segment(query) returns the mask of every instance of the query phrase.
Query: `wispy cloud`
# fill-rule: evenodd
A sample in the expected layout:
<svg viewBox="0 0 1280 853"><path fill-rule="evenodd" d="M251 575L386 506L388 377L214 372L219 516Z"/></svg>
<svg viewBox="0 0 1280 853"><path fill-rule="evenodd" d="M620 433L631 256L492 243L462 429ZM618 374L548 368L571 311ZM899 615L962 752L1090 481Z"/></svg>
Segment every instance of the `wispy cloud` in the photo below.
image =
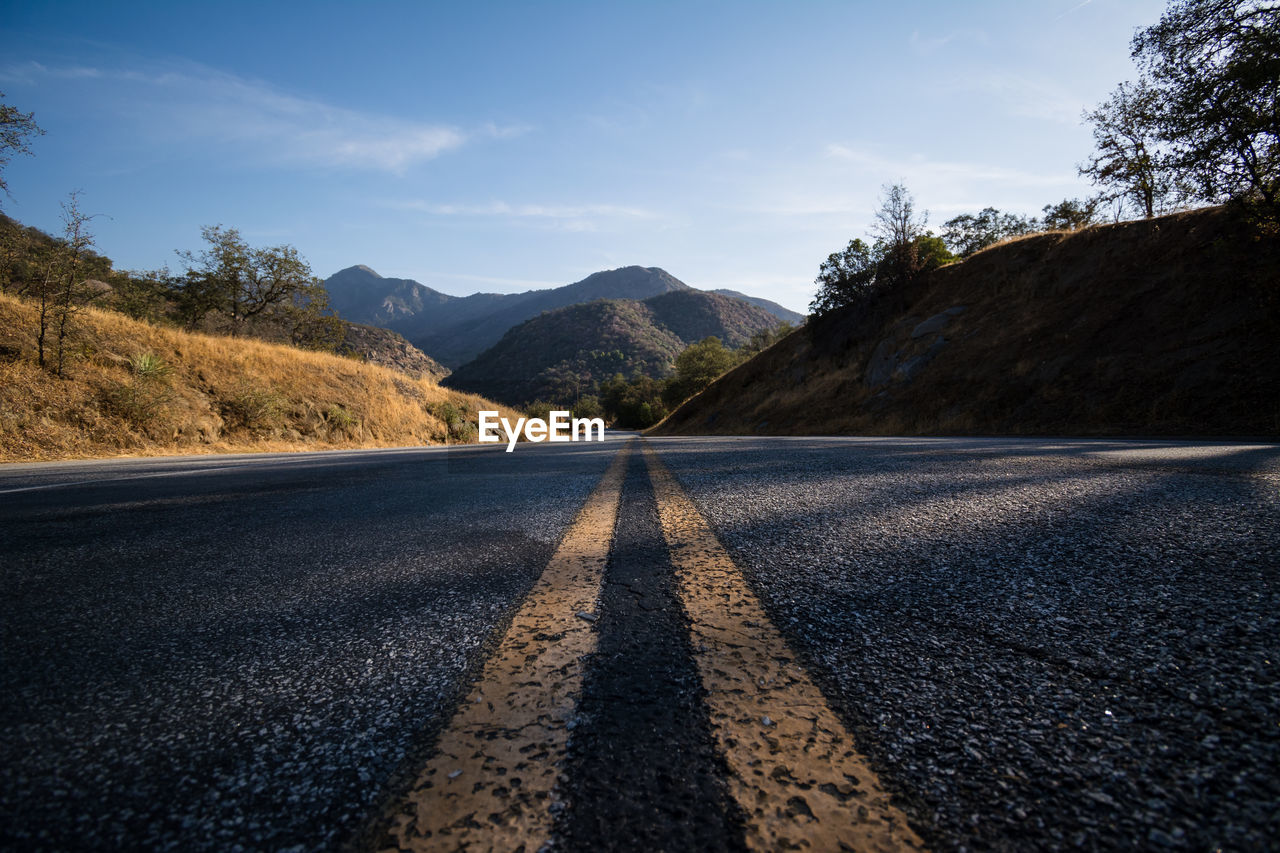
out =
<svg viewBox="0 0 1280 853"><path fill-rule="evenodd" d="M745 218L735 220L743 230L785 227L777 219L805 222L808 229L847 228L850 223L869 222L883 185L903 181L923 207L935 215L979 209L996 203L1002 209L1031 210L1061 192L1068 193L1079 181L1073 170L1035 171L981 161L944 160L905 152L886 152L874 147L834 142L824 145L806 164L795 164L782 177L760 185L747 201L722 203L726 213L745 214Z"/></svg>
<svg viewBox="0 0 1280 853"><path fill-rule="evenodd" d="M659 214L643 208L612 204L566 204L510 203L502 201L474 204L443 203L418 200L388 202L392 208L442 217L499 218L518 220L535 220L563 230L580 231L595 231L604 221L625 221L634 222L660 219Z"/></svg>
<svg viewBox="0 0 1280 853"><path fill-rule="evenodd" d="M951 43L958 41L967 41L982 45L988 44L987 34L982 31L975 29L962 29L940 36L922 36L918 30L912 32L909 41L910 46L917 55L927 55L933 53Z"/></svg>
<svg viewBox="0 0 1280 853"><path fill-rule="evenodd" d="M1057 83L1028 77L990 74L958 79L943 88L944 93L975 93L1003 104L1004 109L1016 116L1040 119L1070 126L1080 126L1082 111L1088 106L1087 99Z"/></svg>
<svg viewBox="0 0 1280 853"><path fill-rule="evenodd" d="M442 216L484 216L561 219L581 218L588 216L602 216L641 219L655 218L654 214L644 209L610 204L557 205L535 204L512 204L502 201L496 201L480 204L457 204L437 203L415 200L391 203L395 207Z"/></svg>
<svg viewBox="0 0 1280 853"><path fill-rule="evenodd" d="M826 146L825 154L829 157L866 167L870 172L886 176L891 180L896 180L898 176L906 180L917 180L923 182L956 181L1015 183L1024 186L1054 186L1073 179L1075 173L1036 173L983 163L952 162L912 157L890 157L840 144L833 143Z"/></svg>
<svg viewBox="0 0 1280 853"><path fill-rule="evenodd" d="M1060 14L1054 18L1055 21L1059 20L1076 11L1086 6L1091 4L1094 0L1083 0L1083 1Z"/></svg>
<svg viewBox="0 0 1280 853"><path fill-rule="evenodd" d="M376 170L397 173L456 149L475 138L507 138L527 131L523 126L500 127L492 124L469 131L444 123L408 120L336 106L320 100L284 92L268 84L189 63L179 68L117 69L74 67L47 67L34 62L0 74L37 82L52 81L93 86L96 101L136 126L137 131L168 142L211 143L237 148L243 156L279 164Z"/></svg>

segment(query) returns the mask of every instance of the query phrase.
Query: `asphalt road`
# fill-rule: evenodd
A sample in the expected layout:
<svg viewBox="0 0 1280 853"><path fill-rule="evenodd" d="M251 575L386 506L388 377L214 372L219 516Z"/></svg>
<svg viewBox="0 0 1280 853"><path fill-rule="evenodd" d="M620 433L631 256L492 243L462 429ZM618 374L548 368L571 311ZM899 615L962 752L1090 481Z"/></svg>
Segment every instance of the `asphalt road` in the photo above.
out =
<svg viewBox="0 0 1280 853"><path fill-rule="evenodd" d="M1268 849L1280 834L1280 446L1113 441L962 439L648 439L753 588L765 610L921 838L933 849ZM0 845L7 849L317 850L380 846L382 829L623 441L593 444L437 449L0 466ZM554 849L743 849L750 839L718 753L647 471L637 452L627 463L613 544L591 621L598 645L583 661L582 689L554 804Z"/></svg>

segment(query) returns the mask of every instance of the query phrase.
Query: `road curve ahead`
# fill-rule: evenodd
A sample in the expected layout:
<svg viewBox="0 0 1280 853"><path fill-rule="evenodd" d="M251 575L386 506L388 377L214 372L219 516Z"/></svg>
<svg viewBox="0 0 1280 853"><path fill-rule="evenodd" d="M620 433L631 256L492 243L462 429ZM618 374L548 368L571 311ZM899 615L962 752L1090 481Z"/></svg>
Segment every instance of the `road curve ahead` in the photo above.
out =
<svg viewBox="0 0 1280 853"><path fill-rule="evenodd" d="M474 447L0 466L0 849L609 850L1268 848L1280 834L1280 446L1167 442L983 439L645 439L615 435L603 444Z"/></svg>

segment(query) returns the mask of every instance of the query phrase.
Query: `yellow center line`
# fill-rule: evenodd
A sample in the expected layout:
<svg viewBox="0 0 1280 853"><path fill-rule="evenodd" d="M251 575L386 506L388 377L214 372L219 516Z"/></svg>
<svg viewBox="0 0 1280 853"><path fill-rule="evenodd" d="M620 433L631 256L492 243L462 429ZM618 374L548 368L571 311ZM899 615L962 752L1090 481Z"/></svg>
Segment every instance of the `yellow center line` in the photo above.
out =
<svg viewBox="0 0 1280 853"><path fill-rule="evenodd" d="M685 610L690 621L694 655L705 690L714 736L730 770L729 790L746 815L746 841L752 850L924 850L925 844L908 825L905 815L895 807L865 758L856 749L853 739L803 669L740 572L696 508L647 442L644 452Z"/></svg>
<svg viewBox="0 0 1280 853"><path fill-rule="evenodd" d="M537 850L550 839L553 817L550 807L569 733L566 724L580 694L583 657L594 650L597 635L583 613L593 618L615 525L632 439L618 453L562 540L555 554L516 614L499 647L485 664L484 673L440 737L435 754L413 785L388 830L392 850Z"/></svg>

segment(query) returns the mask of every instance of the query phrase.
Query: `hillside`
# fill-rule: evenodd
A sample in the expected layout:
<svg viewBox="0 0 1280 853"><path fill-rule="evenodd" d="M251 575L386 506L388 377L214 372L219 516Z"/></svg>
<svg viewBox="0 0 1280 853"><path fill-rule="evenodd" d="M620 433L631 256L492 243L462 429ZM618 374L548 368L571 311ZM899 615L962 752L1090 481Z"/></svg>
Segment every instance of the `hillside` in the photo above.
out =
<svg viewBox="0 0 1280 853"><path fill-rule="evenodd" d="M426 376L437 380L448 374L448 370L412 345L400 335L377 325L364 325L340 318L326 317L312 326L333 323L316 336L325 340L311 342L319 347L399 370L413 376ZM138 279L135 274L117 270L109 257L91 250L85 252L83 274L95 291L93 304L154 322L182 325L175 302L177 295L165 281ZM14 295L22 295L30 284L41 279L48 255L60 241L36 228L27 227L0 212L0 243L5 249L0 255L0 288ZM267 312L235 327L236 334L275 343L297 343L297 323L285 313ZM212 312L197 325L196 330L216 334L231 333L231 324L224 314Z"/></svg>
<svg viewBox="0 0 1280 853"><path fill-rule="evenodd" d="M629 376L636 371L655 377L668 373L674 359L686 346L713 334L731 346L743 345L753 332L775 327L779 321L765 310L733 298L689 289L675 290L643 300L603 300L567 306L529 319L507 332L497 344L451 374L444 384L520 405L536 400L568 401L597 392L598 384L618 373Z"/></svg>
<svg viewBox="0 0 1280 853"><path fill-rule="evenodd" d="M337 348L337 353L397 370L412 376L418 376L438 381L448 375L450 371L412 345L399 334L384 328L343 321L343 341Z"/></svg>
<svg viewBox="0 0 1280 853"><path fill-rule="evenodd" d="M88 308L78 316L74 355L62 380L34 364L34 307L18 298L0 293L0 462L100 456L393 446L474 440L476 410L502 408L476 396L442 389L430 378L413 378L387 368L342 357L254 340L189 333L134 320L114 312Z"/></svg>
<svg viewBox="0 0 1280 853"><path fill-rule="evenodd" d="M715 289L710 292L744 301L764 309L780 320L795 325L801 324L805 320L806 315L790 310L770 300L752 296L734 290L721 288Z"/></svg>
<svg viewBox="0 0 1280 853"><path fill-rule="evenodd" d="M878 300L863 310L847 307L820 318L714 383L655 428L658 434L877 434L1280 435L1280 238L1258 235L1224 208L1209 208L1160 218L1095 227L1076 232L1038 234L991 247Z"/></svg>
<svg viewBox="0 0 1280 853"><path fill-rule="evenodd" d="M563 287L512 294L477 293L464 297L446 295L411 280L383 278L366 266L358 266L342 270L324 282L332 305L346 320L391 328L445 366L454 368L472 359L499 340L507 330L547 310L600 299L640 299L673 290L687 290L691 288L661 269L633 266L596 273L580 281Z"/></svg>

